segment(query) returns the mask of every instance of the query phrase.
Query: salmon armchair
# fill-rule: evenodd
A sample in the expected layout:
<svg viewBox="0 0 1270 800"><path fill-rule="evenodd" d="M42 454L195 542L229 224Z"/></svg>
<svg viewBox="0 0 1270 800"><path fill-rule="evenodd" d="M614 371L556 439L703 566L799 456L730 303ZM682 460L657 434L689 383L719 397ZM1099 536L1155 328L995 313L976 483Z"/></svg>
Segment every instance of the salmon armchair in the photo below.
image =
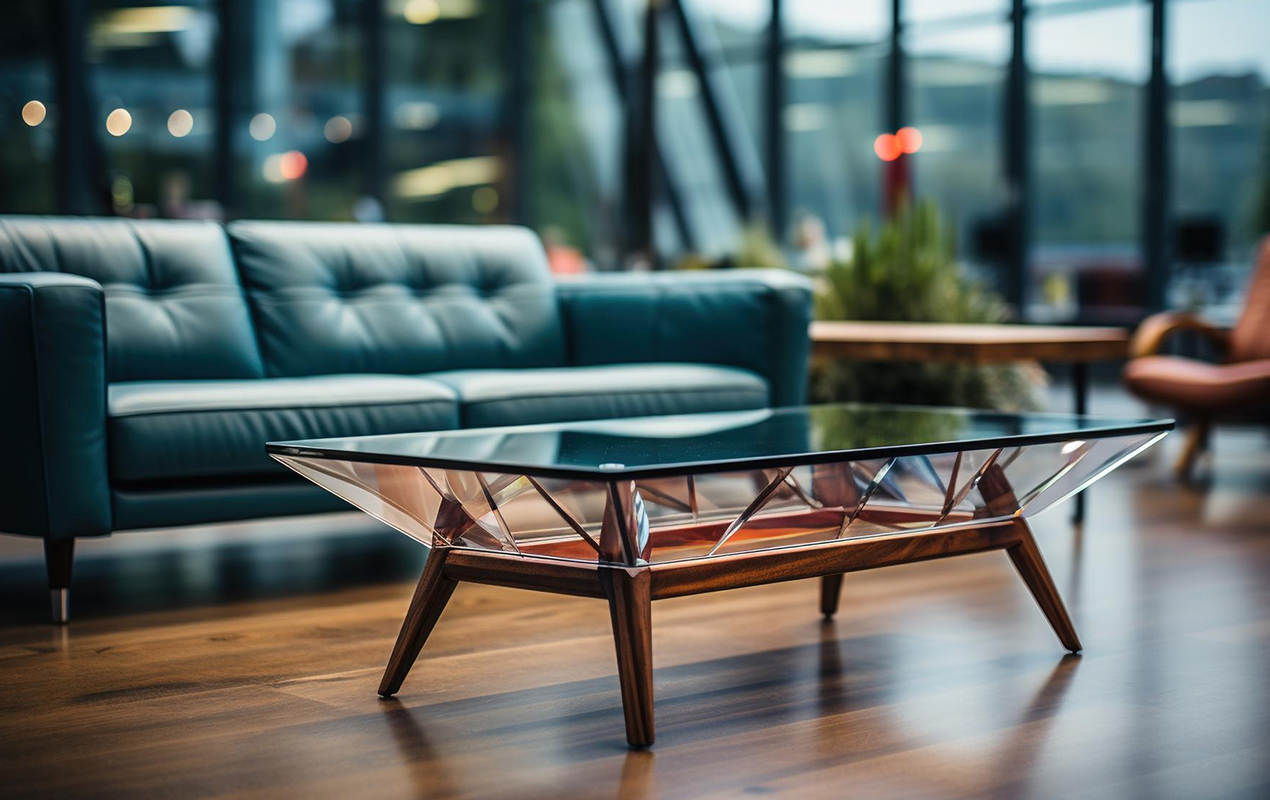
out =
<svg viewBox="0 0 1270 800"><path fill-rule="evenodd" d="M1130 344L1131 359L1123 374L1129 390L1145 400L1179 409L1191 422L1186 443L1175 469L1181 479L1188 477L1198 456L1207 449L1211 425L1215 420L1227 418L1270 418L1270 235L1260 242L1256 266L1247 293L1246 305L1235 327L1229 331L1188 312L1165 312L1148 317L1138 328ZM1159 353L1170 336L1180 331L1192 331L1211 341L1224 356L1221 364Z"/></svg>

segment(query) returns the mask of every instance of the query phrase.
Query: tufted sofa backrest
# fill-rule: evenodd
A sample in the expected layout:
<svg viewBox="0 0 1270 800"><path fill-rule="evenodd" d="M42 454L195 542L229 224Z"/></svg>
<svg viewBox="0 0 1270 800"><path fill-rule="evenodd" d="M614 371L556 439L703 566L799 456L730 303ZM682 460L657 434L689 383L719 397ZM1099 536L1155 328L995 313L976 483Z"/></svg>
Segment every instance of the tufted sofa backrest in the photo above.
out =
<svg viewBox="0 0 1270 800"><path fill-rule="evenodd" d="M267 375L279 376L370 372L416 374L449 369L554 366L564 364L562 326L544 250L533 232L522 228L239 221L227 226L242 281L247 291Z"/></svg>
<svg viewBox="0 0 1270 800"><path fill-rule="evenodd" d="M0 273L57 272L76 274L96 281L103 286L106 310L107 376L109 381L255 378L264 374L245 300L224 230L215 222L37 217L0 217Z"/></svg>

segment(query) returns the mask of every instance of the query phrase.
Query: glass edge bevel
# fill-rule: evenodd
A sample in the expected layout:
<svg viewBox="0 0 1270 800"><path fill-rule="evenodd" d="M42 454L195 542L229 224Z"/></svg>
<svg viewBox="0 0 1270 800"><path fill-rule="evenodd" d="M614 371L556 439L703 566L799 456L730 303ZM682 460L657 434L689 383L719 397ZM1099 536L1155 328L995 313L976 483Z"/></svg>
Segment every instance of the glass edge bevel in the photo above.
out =
<svg viewBox="0 0 1270 800"><path fill-rule="evenodd" d="M429 550L435 547L445 547L450 545L435 543L435 539L439 538L434 527L421 520L416 520L426 528L434 539L426 541L414 533L404 529L373 512L364 508L341 493L319 483L287 462L287 458L304 458L308 456L280 455L269 451L270 456L306 480L324 490L336 496L360 512L364 513L383 524L417 542ZM396 506L380 495L376 495L385 503ZM401 511L413 519L417 519L403 510ZM338 460L327 458L323 460Z"/></svg>

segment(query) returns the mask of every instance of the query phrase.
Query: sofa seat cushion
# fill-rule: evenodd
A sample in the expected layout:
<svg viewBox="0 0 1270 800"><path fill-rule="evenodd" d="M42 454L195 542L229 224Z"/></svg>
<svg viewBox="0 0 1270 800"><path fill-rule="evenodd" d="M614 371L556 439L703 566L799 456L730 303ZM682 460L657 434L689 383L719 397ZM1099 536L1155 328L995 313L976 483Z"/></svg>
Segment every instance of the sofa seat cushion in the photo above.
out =
<svg viewBox="0 0 1270 800"><path fill-rule="evenodd" d="M767 382L757 374L743 369L699 364L647 363L565 368L498 370L461 370L428 374L427 378L452 386L459 398L463 428L611 418L751 409L767 406L770 394Z"/></svg>
<svg viewBox="0 0 1270 800"><path fill-rule="evenodd" d="M266 441L451 429L458 425L458 407L455 392L447 386L424 378L392 375L333 375L300 378L230 381L133 382L113 384L108 387L108 431L111 477L116 484L188 478L239 477L284 470L263 451Z"/></svg>

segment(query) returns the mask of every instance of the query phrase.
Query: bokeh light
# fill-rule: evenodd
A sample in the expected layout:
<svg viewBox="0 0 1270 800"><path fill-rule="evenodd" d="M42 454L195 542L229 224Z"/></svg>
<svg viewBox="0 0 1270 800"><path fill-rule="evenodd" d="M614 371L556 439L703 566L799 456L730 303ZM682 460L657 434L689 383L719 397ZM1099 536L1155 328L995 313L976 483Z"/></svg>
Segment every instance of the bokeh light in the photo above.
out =
<svg viewBox="0 0 1270 800"><path fill-rule="evenodd" d="M429 24L439 18L441 9L437 0L407 0L402 12L406 21L412 24L419 25Z"/></svg>
<svg viewBox="0 0 1270 800"><path fill-rule="evenodd" d="M116 137L122 136L130 130L132 123L132 118L129 112L122 108L116 108L107 116L106 123L107 132Z"/></svg>
<svg viewBox="0 0 1270 800"><path fill-rule="evenodd" d="M262 142L267 141L273 137L277 128L276 122L270 114L264 113L259 113L251 118L249 125L249 132L252 138Z"/></svg>
<svg viewBox="0 0 1270 800"><path fill-rule="evenodd" d="M304 154L296 150L292 150L282 154L278 165L279 173L284 180L295 180L303 176L307 169L307 159Z"/></svg>
<svg viewBox="0 0 1270 800"><path fill-rule="evenodd" d="M114 210L118 213L126 214L134 208L134 188L130 179L123 174L115 177L111 183L111 197Z"/></svg>
<svg viewBox="0 0 1270 800"><path fill-rule="evenodd" d="M493 187L485 186L475 190L472 196L472 206L475 211L482 214L487 214L491 213L497 209L500 199L498 192Z"/></svg>
<svg viewBox="0 0 1270 800"><path fill-rule="evenodd" d="M281 183L286 182L281 173L281 164L282 154L272 154L264 159L262 166L262 176L266 182L273 183Z"/></svg>
<svg viewBox="0 0 1270 800"><path fill-rule="evenodd" d="M903 153L910 154L918 152L922 146L923 140L922 132L914 127L907 126L899 129L896 133L896 138Z"/></svg>
<svg viewBox="0 0 1270 800"><path fill-rule="evenodd" d="M337 115L329 119L324 126L324 136L329 142L337 144L347 141L351 137L353 129L351 121L346 117Z"/></svg>
<svg viewBox="0 0 1270 800"><path fill-rule="evenodd" d="M41 124L46 117L46 109L43 103L37 100L31 100L24 105L21 112L23 121L30 127L35 127Z"/></svg>
<svg viewBox="0 0 1270 800"><path fill-rule="evenodd" d="M191 113L184 109L178 109L169 116L167 123L168 130L172 136L179 138L185 137L190 134L193 128L194 121Z"/></svg>
<svg viewBox="0 0 1270 800"><path fill-rule="evenodd" d="M874 145L875 152L880 159L887 162L894 161L899 158L903 151L899 139L895 134L880 134L875 140Z"/></svg>

